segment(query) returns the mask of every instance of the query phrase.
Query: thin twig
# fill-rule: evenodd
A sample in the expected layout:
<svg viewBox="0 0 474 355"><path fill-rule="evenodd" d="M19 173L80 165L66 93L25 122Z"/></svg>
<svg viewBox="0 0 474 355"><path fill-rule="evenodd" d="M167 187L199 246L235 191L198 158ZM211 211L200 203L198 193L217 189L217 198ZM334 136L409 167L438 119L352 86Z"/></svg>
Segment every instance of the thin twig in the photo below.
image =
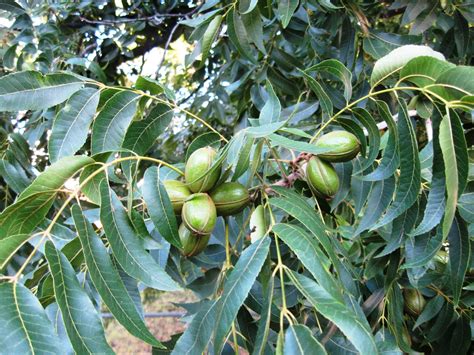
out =
<svg viewBox="0 0 474 355"><path fill-rule="evenodd" d="M166 41L162 57L156 71L156 77L158 77L159 71L161 69L163 62L164 64L165 57L172 39L175 32L179 26L180 22L179 20L178 20L171 30L168 37L167 41ZM199 5L191 11L187 13L182 15L181 17L187 17L191 16L196 12L198 11L201 6L202 5Z"/></svg>
<svg viewBox="0 0 474 355"><path fill-rule="evenodd" d="M158 75L161 68L164 62L168 49L172 39L175 32L179 26L180 22L178 20L171 30L168 37L167 41L166 41L162 56L157 68L156 73L156 78L158 78Z"/></svg>
<svg viewBox="0 0 474 355"><path fill-rule="evenodd" d="M209 77L206 77L206 78L199 82L198 88L197 86L193 91L191 91L189 95L179 101L177 104L180 105L186 102L200 90L203 86L206 81L209 80Z"/></svg>
<svg viewBox="0 0 474 355"><path fill-rule="evenodd" d="M129 23L139 21L147 21L154 20L160 18L168 18L185 17L190 13L178 13L176 14L172 13L166 14L156 14L148 16L133 18L119 18L112 20L93 20L79 15L80 20L87 23L91 24L108 25L112 25L125 23ZM196 9L196 8L192 10L194 11Z"/></svg>

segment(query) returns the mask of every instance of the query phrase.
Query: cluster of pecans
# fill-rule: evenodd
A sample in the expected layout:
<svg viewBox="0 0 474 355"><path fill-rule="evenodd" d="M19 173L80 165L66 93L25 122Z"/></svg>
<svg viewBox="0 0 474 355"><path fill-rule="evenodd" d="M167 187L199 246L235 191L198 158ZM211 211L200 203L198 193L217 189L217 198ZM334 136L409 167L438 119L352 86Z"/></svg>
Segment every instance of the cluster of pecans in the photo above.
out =
<svg viewBox="0 0 474 355"><path fill-rule="evenodd" d="M360 143L356 136L346 131L338 130L327 133L316 141L315 145L320 148L325 148L326 152L311 157L304 168L307 183L311 189L316 195L326 197L331 197L335 195L339 188L339 178L331 162L345 162L354 158L360 152Z"/></svg>
<svg viewBox="0 0 474 355"><path fill-rule="evenodd" d="M181 216L182 222L178 231L183 248L181 250L184 256L195 256L205 249L216 223L217 216L227 216L236 214L243 210L250 200L248 190L238 182L225 182L218 184L221 173L221 167L213 167L217 153L214 148L208 146L196 150L189 157L185 166L185 182L178 180L165 180L164 185L172 204L175 214Z"/></svg>

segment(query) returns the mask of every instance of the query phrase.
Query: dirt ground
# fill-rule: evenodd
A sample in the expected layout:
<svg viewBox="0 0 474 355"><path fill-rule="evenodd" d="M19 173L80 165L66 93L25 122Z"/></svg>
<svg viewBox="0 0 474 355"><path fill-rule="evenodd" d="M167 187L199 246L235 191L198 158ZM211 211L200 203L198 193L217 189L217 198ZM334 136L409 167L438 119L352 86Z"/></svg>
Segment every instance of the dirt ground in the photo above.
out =
<svg viewBox="0 0 474 355"><path fill-rule="evenodd" d="M115 352L119 355L151 354L151 346L129 334L116 320L106 320L106 337ZM185 310L174 305L173 303L189 303L197 300L190 291L186 292L147 293L143 304L145 312L183 311ZM170 339L171 335L181 332L185 329L185 325L177 318L146 318L146 323L152 334L161 341L166 341Z"/></svg>

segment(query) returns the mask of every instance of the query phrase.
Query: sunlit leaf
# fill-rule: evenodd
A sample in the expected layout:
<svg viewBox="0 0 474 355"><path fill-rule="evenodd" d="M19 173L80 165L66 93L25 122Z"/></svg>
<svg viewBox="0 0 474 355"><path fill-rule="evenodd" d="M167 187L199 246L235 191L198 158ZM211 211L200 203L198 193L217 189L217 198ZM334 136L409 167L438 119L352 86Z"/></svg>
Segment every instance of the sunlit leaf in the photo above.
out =
<svg viewBox="0 0 474 355"><path fill-rule="evenodd" d="M283 28L287 27L294 13L298 6L299 2L298 0L283 0L278 2L278 11Z"/></svg>
<svg viewBox="0 0 474 355"><path fill-rule="evenodd" d="M420 87L424 87L435 83L439 76L448 69L455 67L455 65L446 61L433 57L423 56L421 57L417 57L409 61L400 71L400 79L402 80L411 82Z"/></svg>
<svg viewBox="0 0 474 355"><path fill-rule="evenodd" d="M96 234L92 226L84 217L82 211L79 206L75 205L72 209L72 213L77 231L84 251L85 261L93 283L106 306L119 322L132 334L154 346L161 347L161 343L154 337L146 327L131 298L111 260L104 245L100 239Z"/></svg>
<svg viewBox="0 0 474 355"><path fill-rule="evenodd" d="M48 150L52 163L65 156L74 155L84 144L87 138L89 127L95 114L99 101L100 91L89 88L85 88L73 94L55 118L50 139L48 145Z"/></svg>
<svg viewBox="0 0 474 355"><path fill-rule="evenodd" d="M83 85L83 81L75 76L63 73L56 73L44 75L38 72L32 71L26 71L9 74L0 78L0 110L5 111L34 110L44 109L61 103L68 99L72 94L80 89Z"/></svg>
<svg viewBox="0 0 474 355"><path fill-rule="evenodd" d="M287 328L285 335L284 354L293 355L295 354L304 355L309 353L317 355L318 354L327 354L327 353L322 344L315 339L312 334L310 329L304 325L292 325Z"/></svg>
<svg viewBox="0 0 474 355"><path fill-rule="evenodd" d="M464 281L464 277L466 273L471 252L469 236L466 226L462 220L455 217L448 235L449 247L450 280L453 294L453 301L456 306L459 302L460 296Z"/></svg>
<svg viewBox="0 0 474 355"><path fill-rule="evenodd" d="M352 95L352 74L340 61L333 59L329 59L321 62L306 69L305 72L318 71L323 71L331 74L340 80L344 85L344 96L347 102L349 101Z"/></svg>
<svg viewBox="0 0 474 355"><path fill-rule="evenodd" d="M181 248L181 244L178 232L178 224L175 217L172 205L162 181L159 178L158 167L151 167L146 170L144 177L144 181L142 190L144 199L147 205L148 212L155 226L163 237L170 243L179 248Z"/></svg>
<svg viewBox="0 0 474 355"><path fill-rule="evenodd" d="M26 241L30 238L30 234L20 234L18 235L11 235L0 240L0 272L4 269L10 259Z"/></svg>
<svg viewBox="0 0 474 355"><path fill-rule="evenodd" d="M323 288L337 300L342 301L341 287L338 282L331 274L329 270L329 261L320 249L319 244L315 238L311 236L302 228L294 225L286 224L275 224L272 228L273 232L277 234L290 248L294 252L305 267L313 276Z"/></svg>
<svg viewBox="0 0 474 355"><path fill-rule="evenodd" d="M399 148L400 162L400 176L398 180L396 193L394 200L383 217L372 229L375 229L392 221L407 209L413 205L417 198L421 185L420 164L416 139L415 132L409 117L405 103L400 100L400 106L398 126L401 144Z"/></svg>
<svg viewBox="0 0 474 355"><path fill-rule="evenodd" d="M240 54L255 64L256 61L249 43L249 39L243 22L237 11L231 9L227 15L227 31L230 39Z"/></svg>
<svg viewBox="0 0 474 355"><path fill-rule="evenodd" d="M201 62L205 62L209 54L211 47L217 36L219 31L222 19L222 15L217 15L212 19L207 28L203 36L202 41Z"/></svg>
<svg viewBox="0 0 474 355"><path fill-rule="evenodd" d="M56 300L59 306L65 325L68 336L76 353L97 353L112 354L114 353L106 341L103 326L100 318L90 299L86 292L80 285L74 270L67 259L61 252L57 250L51 242L47 240L45 248L46 256L54 282L54 288Z"/></svg>
<svg viewBox="0 0 474 355"><path fill-rule="evenodd" d="M132 120L135 113L138 101L140 96L130 91L120 91L112 96L104 105L96 118L92 129L91 146L91 150L93 155L107 151L119 149L122 145L126 132Z"/></svg>
<svg viewBox="0 0 474 355"><path fill-rule="evenodd" d="M443 216L446 202L445 194L446 190L445 171L444 162L439 142L439 128L441 119L438 111L436 110L432 120L433 124L433 158L431 171L432 173L431 183L422 221L417 226L410 234L416 236L427 232L431 230L439 224Z"/></svg>
<svg viewBox="0 0 474 355"><path fill-rule="evenodd" d="M374 66L370 80L372 86L376 84L380 81L401 69L407 63L414 58L422 56L429 56L441 60L445 59L443 55L427 46L409 45L405 45L395 49L377 61Z"/></svg>
<svg viewBox="0 0 474 355"><path fill-rule="evenodd" d="M141 281L148 286L161 290L177 290L180 288L163 269L157 264L149 253L145 250L141 240L133 228L126 212L122 204L115 193L109 187L107 182L103 181L100 186L101 196L101 202L100 219L114 255L121 267L130 275Z"/></svg>
<svg viewBox="0 0 474 355"><path fill-rule="evenodd" d="M63 353L59 338L40 303L33 293L20 283L4 283L0 284L0 331L2 335L0 339L1 352L7 354L44 354L49 353L56 354Z"/></svg>
<svg viewBox="0 0 474 355"><path fill-rule="evenodd" d="M388 105L383 101L378 100L376 102L379 114L380 114L387 124L389 137L380 162L376 169L372 172L360 178L364 180L374 181L386 179L393 175L393 174L398 167L400 162L399 151L399 135L397 126L390 112Z"/></svg>
<svg viewBox="0 0 474 355"><path fill-rule="evenodd" d="M362 318L351 310L343 303L335 299L320 286L310 279L305 276L289 271L287 274L291 280L298 289L319 313L331 321L342 331L361 354L376 354L377 350L374 339L371 333L370 327L366 319Z"/></svg>
<svg viewBox="0 0 474 355"><path fill-rule="evenodd" d="M239 309L245 300L254 282L260 271L269 251L270 242L270 238L265 237L246 248L235 265L232 272L224 284L222 295L216 306L216 327L214 339L214 345L215 353L220 353L224 344L225 338L231 327L231 325L236 316Z"/></svg>
<svg viewBox="0 0 474 355"><path fill-rule="evenodd" d="M83 167L94 162L91 158L84 156L65 157L48 168L33 181L20 195L15 203L4 210L0 215L0 239L16 234L30 233L43 219L51 207L58 192L58 190L63 184Z"/></svg>
<svg viewBox="0 0 474 355"><path fill-rule="evenodd" d="M261 317L258 323L258 331L256 337L255 345L254 349L253 354L258 355L264 354L270 329L271 311L273 303L274 280L275 279L271 278L268 285L266 289L266 297L262 306L260 313Z"/></svg>
<svg viewBox="0 0 474 355"><path fill-rule="evenodd" d="M268 98L260 113L259 120L260 125L264 125L274 123L280 121L281 109L281 105L279 100L274 91L273 87L269 81L267 81L266 86L268 93Z"/></svg>
<svg viewBox="0 0 474 355"><path fill-rule="evenodd" d="M18 193L21 193L30 183L30 182L23 169L19 166L15 165L4 159L0 159L0 174L5 181L9 186L13 190Z"/></svg>

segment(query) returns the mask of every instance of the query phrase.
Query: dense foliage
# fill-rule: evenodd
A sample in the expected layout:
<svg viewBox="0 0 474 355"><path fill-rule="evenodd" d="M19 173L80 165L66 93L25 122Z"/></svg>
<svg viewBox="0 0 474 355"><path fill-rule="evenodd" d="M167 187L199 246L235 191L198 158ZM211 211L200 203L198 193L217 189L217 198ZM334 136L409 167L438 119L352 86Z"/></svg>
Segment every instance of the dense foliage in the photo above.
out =
<svg viewBox="0 0 474 355"><path fill-rule="evenodd" d="M2 35L0 91L1 131L0 190L0 350L7 353L114 353L105 337L100 314L106 308L133 335L154 347L153 353L196 354L247 351L253 354L281 353L285 354L415 352L461 354L472 352L474 197L474 136L473 2L460 0L434 1L311 0L172 1L52 1L0 0ZM251 201L243 211L233 206L213 224L198 226L209 241L187 249L183 235L204 208L189 205L184 223L166 181L180 180L186 188L213 175L217 182L191 189L210 204L225 201L210 187L237 181L249 190ZM167 291L190 289L200 300L183 306L188 313L186 331L161 344L144 324L140 293L145 288ZM350 149L336 157L321 137L338 130L350 131L361 151ZM204 146L217 151L203 171L184 167L190 156ZM147 61L154 59L153 74L142 75Z"/></svg>

